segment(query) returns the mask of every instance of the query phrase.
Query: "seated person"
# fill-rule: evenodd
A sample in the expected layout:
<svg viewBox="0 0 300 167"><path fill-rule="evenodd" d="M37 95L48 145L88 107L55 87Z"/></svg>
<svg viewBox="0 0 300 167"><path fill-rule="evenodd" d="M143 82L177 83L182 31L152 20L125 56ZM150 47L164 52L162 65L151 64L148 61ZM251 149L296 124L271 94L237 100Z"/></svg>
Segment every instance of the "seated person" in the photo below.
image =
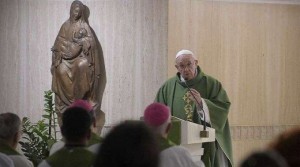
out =
<svg viewBox="0 0 300 167"><path fill-rule="evenodd" d="M95 161L94 167L158 167L159 157L159 151L156 139L152 132L143 122L139 121L127 121L118 125L111 130L104 139L102 143Z"/></svg>
<svg viewBox="0 0 300 167"><path fill-rule="evenodd" d="M269 148L274 150L278 152L286 161L288 163L289 167L299 167L300 165L300 127L296 127L288 130L282 133L270 144Z"/></svg>
<svg viewBox="0 0 300 167"><path fill-rule="evenodd" d="M87 101L83 100L76 100L75 102L71 104L71 107L79 107L85 109L90 115L92 119L92 124L90 128L91 128L92 132L91 137L87 144L87 149L92 152L96 154L99 148L102 138L93 131L96 131L96 118L95 113L92 106ZM51 155L60 149L65 145L65 140L63 137L63 139L57 142L51 147L50 151L50 155Z"/></svg>
<svg viewBox="0 0 300 167"><path fill-rule="evenodd" d="M14 167L13 161L6 155L2 153L0 153L0 161L1 167Z"/></svg>
<svg viewBox="0 0 300 167"><path fill-rule="evenodd" d="M176 146L174 143L167 139L168 134L171 126L171 119L170 110L166 105L159 103L152 103L145 109L144 114L144 120L146 124L154 130L154 131L158 136L160 140L160 151L161 149L160 157L161 161L160 163L160 167L204 167L204 165L202 161L201 161L197 165L192 159L192 157L188 150L181 146Z"/></svg>
<svg viewBox="0 0 300 167"><path fill-rule="evenodd" d="M267 150L265 151L261 151L255 152L253 153L244 160L240 166L241 167L288 167L288 166L286 162L282 156L275 151L273 150Z"/></svg>
<svg viewBox="0 0 300 167"><path fill-rule="evenodd" d="M80 107L70 107L62 114L62 121L61 132L65 140L65 146L50 156L45 160L42 161L39 165L39 167L54 167L58 166L65 167L91 167L94 160L94 154L90 151L86 149L86 145L91 137L91 131L90 127L92 123L92 119L88 112L84 109Z"/></svg>
<svg viewBox="0 0 300 167"><path fill-rule="evenodd" d="M12 113L4 113L0 114L0 153L6 154L13 162L15 167L33 167L33 164L27 158L16 151L16 148L21 136L21 121L19 117L16 114Z"/></svg>

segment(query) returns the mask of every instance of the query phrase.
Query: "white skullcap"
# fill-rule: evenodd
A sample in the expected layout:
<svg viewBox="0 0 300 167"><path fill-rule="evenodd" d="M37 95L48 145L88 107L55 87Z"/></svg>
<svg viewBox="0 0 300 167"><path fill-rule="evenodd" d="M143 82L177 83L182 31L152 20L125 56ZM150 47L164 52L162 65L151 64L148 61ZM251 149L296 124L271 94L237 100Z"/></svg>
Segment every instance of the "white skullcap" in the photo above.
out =
<svg viewBox="0 0 300 167"><path fill-rule="evenodd" d="M195 60L196 58L193 53L194 52L192 52L189 50L180 50L176 55L176 60L179 56L184 55L192 55Z"/></svg>

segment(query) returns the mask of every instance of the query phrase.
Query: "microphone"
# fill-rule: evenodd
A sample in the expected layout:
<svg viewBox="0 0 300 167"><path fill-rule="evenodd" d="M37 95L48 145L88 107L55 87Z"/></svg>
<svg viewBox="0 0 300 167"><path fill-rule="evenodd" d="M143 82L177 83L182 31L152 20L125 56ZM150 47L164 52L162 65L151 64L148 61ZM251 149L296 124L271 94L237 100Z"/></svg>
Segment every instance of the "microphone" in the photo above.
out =
<svg viewBox="0 0 300 167"><path fill-rule="evenodd" d="M204 122L203 127L203 131L200 131L200 137L206 138L209 137L209 133L206 129L206 117L205 113L203 109L203 107L200 102L196 99L190 88L187 84L185 79L182 77L181 76L181 80L185 85L188 89L188 90L195 100L200 108L200 111L198 109L197 112L198 115L201 119L200 113L201 110L203 113L203 118Z"/></svg>

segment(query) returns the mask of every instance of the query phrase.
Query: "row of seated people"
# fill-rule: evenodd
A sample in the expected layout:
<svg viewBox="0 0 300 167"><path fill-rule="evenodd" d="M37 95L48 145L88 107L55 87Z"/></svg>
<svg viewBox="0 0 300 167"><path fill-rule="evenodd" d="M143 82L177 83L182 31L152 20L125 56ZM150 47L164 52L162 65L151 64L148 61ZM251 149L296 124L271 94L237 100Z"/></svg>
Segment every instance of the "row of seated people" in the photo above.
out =
<svg viewBox="0 0 300 167"><path fill-rule="evenodd" d="M283 132L268 145L265 149L253 152L238 166L243 167L300 167L300 127L295 127Z"/></svg>
<svg viewBox="0 0 300 167"><path fill-rule="evenodd" d="M122 166L139 167L178 166L195 167L204 166L202 162L197 164L193 161L189 152L183 147L177 146L166 138L171 126L171 118L170 111L168 107L159 103L155 103L148 106L145 111L145 122L139 121L125 121L112 129L103 139L96 134L92 132L96 125L94 112L90 104L82 100L78 100L71 105L63 114L61 131L63 138L52 146L49 157L41 162L38 167L50 167L61 166L66 167L70 166L74 167L97 166ZM21 129L21 125L19 117L15 114L11 113L5 113L0 115L0 120L4 120L1 126L11 132L11 134L18 134L17 138L13 139L14 143L12 146L9 141L7 136L6 140L1 143L11 150L15 150L17 143L20 138L19 133ZM20 164L14 162L14 166L19 167L33 167L32 163L16 152L22 160ZM11 130L12 124L16 125L16 130ZM2 152L9 155L6 151ZM8 126L7 122L10 122Z"/></svg>
<svg viewBox="0 0 300 167"><path fill-rule="evenodd" d="M94 112L90 104L82 100L78 100L71 105L64 113L62 119L63 125L61 128L63 139L54 144L50 151L50 156L39 164L39 167L88 167L92 166L97 167L191 167L204 167L203 161L194 162L189 152L183 146L177 146L166 138L171 126L171 119L169 107L159 103L150 104L144 111L144 122L138 121L125 121L112 129L104 139L103 139L91 131L96 125ZM241 167L266 167L270 166L279 167L292 167L300 166L299 154L300 152L300 128L295 130L283 133L279 138L272 143L266 151L253 153L240 164ZM15 150L21 135L21 123L20 119L16 114L10 113L0 114L0 167L12 166L17 167L33 167L32 163Z"/></svg>

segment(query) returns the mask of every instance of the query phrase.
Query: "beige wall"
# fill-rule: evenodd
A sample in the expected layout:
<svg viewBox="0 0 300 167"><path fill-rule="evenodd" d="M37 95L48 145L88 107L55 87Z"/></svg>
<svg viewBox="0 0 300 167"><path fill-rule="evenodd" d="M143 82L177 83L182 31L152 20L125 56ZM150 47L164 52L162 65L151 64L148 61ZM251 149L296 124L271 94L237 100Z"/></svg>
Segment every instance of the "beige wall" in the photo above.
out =
<svg viewBox="0 0 300 167"><path fill-rule="evenodd" d="M204 72L211 75L220 80L227 91L232 103L229 118L232 131L234 158L235 163L239 162L246 154L255 149L261 149L275 136L281 131L296 125L300 125L300 80L299 76L300 68L300 28L300 5L293 4L251 3L227 2L219 1L179 0L175 1L169 0L168 43L168 77L173 76L176 71L174 64L174 56L178 50L184 48L191 49L198 56L200 65Z"/></svg>
<svg viewBox="0 0 300 167"><path fill-rule="evenodd" d="M239 162L241 158L254 149L261 148L280 132L300 123L299 109L300 105L300 81L298 77L300 70L300 30L300 6L295 4L249 3L191 0L105 0L101 1L86 0L81 1L88 6L90 11L89 23L94 30L103 48L107 77L107 83L101 108L106 112L107 125L112 124L124 119L138 119L146 105L151 103L159 86L169 77L175 75L174 56L179 49L185 48L193 50L198 56L200 65L206 73L211 75L220 80L226 89L232 102L230 117L233 141L234 157L235 162ZM40 119L43 107L43 91L51 88L51 76L50 72L51 56L50 49L61 25L68 17L71 0L46 0L42 1L30 0L0 0L0 56L0 112L15 112L21 116L28 116L34 121Z"/></svg>
<svg viewBox="0 0 300 167"><path fill-rule="evenodd" d="M102 46L104 54L104 58L106 66L107 82L102 102L102 109L106 114L106 125L113 124L125 119L138 119L142 114L144 108L153 101L156 92L161 84L167 77L167 32L168 2L159 0L103 0L99 1L91 0L81 0L89 8L90 12L89 23L94 30ZM40 120L43 110L43 91L51 89L51 76L50 72L51 58L51 53L50 49L53 44L61 25L69 18L69 11L72 0L1 0L0 3L0 53L1 57L0 62L0 112L13 112L18 113L21 117L26 116L35 121Z"/></svg>

